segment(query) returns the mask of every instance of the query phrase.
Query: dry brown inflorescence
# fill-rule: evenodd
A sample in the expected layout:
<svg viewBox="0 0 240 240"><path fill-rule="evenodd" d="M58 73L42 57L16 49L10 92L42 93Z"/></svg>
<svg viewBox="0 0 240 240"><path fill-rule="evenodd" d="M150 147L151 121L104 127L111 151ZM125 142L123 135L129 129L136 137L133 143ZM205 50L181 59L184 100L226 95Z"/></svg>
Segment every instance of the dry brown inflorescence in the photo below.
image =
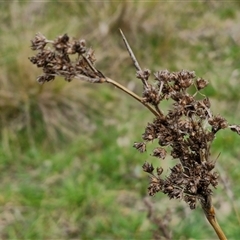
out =
<svg viewBox="0 0 240 240"><path fill-rule="evenodd" d="M240 135L240 126L236 125L231 125L222 117L211 112L211 108L210 99L200 92L208 85L208 81L202 78L197 78L193 71L182 70L178 72L170 72L167 70L156 71L153 75L154 81L149 81L151 74L150 70L146 69L141 69L127 41L122 32L121 33L125 44L136 68L136 77L142 80L143 88L143 92L141 97L132 92L113 80L104 76L101 72L94 67L95 58L92 50L87 48L84 40L72 40L65 34L53 41L47 40L42 34L37 34L33 40L31 48L38 51L36 55L30 58L30 61L38 67L42 68L43 74L36 79L40 83L44 83L54 79L57 76L63 76L65 80L70 81L75 78L93 83L111 83L133 97L144 105L154 114L154 118L152 122L148 123L142 136L143 141L134 143L134 147L141 152L146 152L148 142L158 141L158 147L153 150L152 156L162 159L169 153L173 159L178 160L168 176L162 177L163 169L160 167L154 168L152 164L145 162L142 169L150 175L150 183L148 189L148 193L152 196L159 192L166 194L171 198L181 199L188 203L191 209L195 209L197 201L200 201L202 207L207 214L211 213L211 202L212 188L216 187L218 183L218 174L214 171L215 161L210 159L210 153L211 145L217 132L223 129L228 128ZM166 113L163 112L160 105L165 101L170 101L171 106ZM51 43L51 48L46 46Z"/></svg>
<svg viewBox="0 0 240 240"><path fill-rule="evenodd" d="M42 34L38 33L32 41L32 50L38 50L37 56L30 57L30 61L38 67L43 69L44 74L38 77L37 80L40 84L41 83L47 82L55 79L55 76L63 76L66 81L70 81L74 78L82 79L83 80L93 82L101 82L101 80L104 76L92 66L96 59L92 49L87 49L85 45L85 40L74 40L70 42L67 34L58 37L55 41L47 40ZM75 54L78 56L76 61L71 60L70 56ZM48 43L52 44L52 49L45 47Z"/></svg>

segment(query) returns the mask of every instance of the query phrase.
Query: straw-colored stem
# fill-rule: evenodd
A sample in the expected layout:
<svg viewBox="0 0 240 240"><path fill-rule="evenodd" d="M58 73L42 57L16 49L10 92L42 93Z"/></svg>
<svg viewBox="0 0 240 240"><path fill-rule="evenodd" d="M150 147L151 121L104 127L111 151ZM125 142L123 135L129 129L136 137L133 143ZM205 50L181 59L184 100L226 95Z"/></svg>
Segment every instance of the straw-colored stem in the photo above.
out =
<svg viewBox="0 0 240 240"><path fill-rule="evenodd" d="M143 101L143 99L136 94L125 87L117 82L109 78L105 78L105 82L109 83L120 89L138 101L150 110L155 116L159 116L160 114L159 112L154 109L154 108Z"/></svg>
<svg viewBox="0 0 240 240"><path fill-rule="evenodd" d="M211 202L211 197L210 195L208 200L209 200L207 204L201 203L202 207L203 210L207 219L211 225L218 236L219 239L222 240L227 240L227 239L222 229L218 223L215 215L215 211L213 206Z"/></svg>

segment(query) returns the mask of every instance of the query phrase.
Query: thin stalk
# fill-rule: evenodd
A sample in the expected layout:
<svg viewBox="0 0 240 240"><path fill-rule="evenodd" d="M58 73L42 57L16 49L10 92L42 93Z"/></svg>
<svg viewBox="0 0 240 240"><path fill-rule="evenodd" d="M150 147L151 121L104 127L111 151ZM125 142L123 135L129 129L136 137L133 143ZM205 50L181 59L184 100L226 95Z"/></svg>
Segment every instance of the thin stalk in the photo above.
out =
<svg viewBox="0 0 240 240"><path fill-rule="evenodd" d="M119 29L120 32L123 39L125 45L127 49L132 60L137 71L142 71L142 70L132 50L129 44L128 43L126 38L121 29ZM143 84L145 88L148 88L148 84L146 80L147 79L141 79Z"/></svg>
<svg viewBox="0 0 240 240"><path fill-rule="evenodd" d="M125 87L117 82L111 79L106 77L105 80L105 82L109 83L120 89L135 99L149 109L155 116L159 116L158 110L157 112L152 106L151 106L144 102L143 99L136 94Z"/></svg>
<svg viewBox="0 0 240 240"><path fill-rule="evenodd" d="M209 196L208 199L207 203L205 203L201 202L202 208L207 219L211 225L218 236L219 239L222 240L227 240L227 238L224 233L222 229L218 223L216 218L215 215L215 211L213 206L211 202L211 196Z"/></svg>
<svg viewBox="0 0 240 240"><path fill-rule="evenodd" d="M101 77L93 78L89 77L79 74L75 76L76 79L85 81L93 83L109 83L118 88L132 97L142 104L147 108L156 116L163 116L163 115L160 110L156 109L155 109L150 105L149 104L144 102L143 98L140 97L136 94L119 83L107 77ZM102 74L99 70L99 74L101 74L102 76Z"/></svg>

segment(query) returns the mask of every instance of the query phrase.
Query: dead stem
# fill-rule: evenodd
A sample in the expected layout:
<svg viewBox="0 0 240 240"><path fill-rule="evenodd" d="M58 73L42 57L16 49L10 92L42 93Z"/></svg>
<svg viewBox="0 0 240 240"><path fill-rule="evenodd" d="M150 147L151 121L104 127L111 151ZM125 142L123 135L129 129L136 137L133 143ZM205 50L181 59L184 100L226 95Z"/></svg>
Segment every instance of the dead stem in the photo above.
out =
<svg viewBox="0 0 240 240"><path fill-rule="evenodd" d="M150 110L155 116L159 116L159 114L154 108L143 101L143 99L136 94L125 87L117 82L109 78L105 78L107 83L109 83L120 89L138 101Z"/></svg>
<svg viewBox="0 0 240 240"><path fill-rule="evenodd" d="M126 47L133 62L135 67L137 70L138 71L142 71L142 70L132 50L129 44L128 43L126 38L121 29L119 29L120 32ZM146 80L142 78L142 80L141 78L143 84L145 88L148 88L148 84Z"/></svg>
<svg viewBox="0 0 240 240"><path fill-rule="evenodd" d="M146 92L152 91L151 90L151 85L147 82L150 75L150 70L146 69L142 70L131 48L125 36L121 30L120 28L119 30L123 39L125 45L132 60L137 71L137 78L140 78L143 84L143 87ZM154 105L154 106L158 116L164 116L163 112L161 111L157 103L156 103L152 105Z"/></svg>
<svg viewBox="0 0 240 240"><path fill-rule="evenodd" d="M220 240L227 240L227 239L223 231L218 223L215 215L215 211L213 206L212 203L211 196L208 196L207 204L205 201L204 204L201 200L201 205L205 215L207 219L211 225L218 236Z"/></svg>

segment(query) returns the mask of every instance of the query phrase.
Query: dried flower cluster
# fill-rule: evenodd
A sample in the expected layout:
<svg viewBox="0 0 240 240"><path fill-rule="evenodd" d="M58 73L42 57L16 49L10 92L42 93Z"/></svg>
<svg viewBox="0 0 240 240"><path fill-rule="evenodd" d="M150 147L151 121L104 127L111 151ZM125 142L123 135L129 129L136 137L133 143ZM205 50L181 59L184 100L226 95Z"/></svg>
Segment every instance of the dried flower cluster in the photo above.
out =
<svg viewBox="0 0 240 240"><path fill-rule="evenodd" d="M216 133L220 130L228 127L232 130L239 133L239 126L233 125L229 126L226 120L220 116L214 116L211 112L209 99L198 92L207 86L208 82L200 77L196 79L194 72L184 71L170 73L166 70L155 72L155 85L148 84L143 93L143 100L151 104L157 109L159 109L159 103L165 100L172 100L172 107L165 115L159 110L159 115L152 122L147 124L145 131L142 135L143 142L133 144L141 152L146 151L146 143L156 140L160 146L153 150L153 156L164 159L168 151L173 159L178 159L179 161L170 171L169 177L162 177L163 168L156 168L156 174L154 174L154 167L146 161L143 166L143 171L150 173L149 195L153 196L158 192L162 192L171 198L182 199L188 203L191 209L195 209L197 199L203 204L207 204L212 193L211 186L215 188L218 183L218 174L214 172L215 162L210 160L210 148ZM196 93L192 95L187 91L191 86L195 86ZM199 94L203 99L197 100L196 98ZM142 75L137 72L137 76Z"/></svg>
<svg viewBox="0 0 240 240"><path fill-rule="evenodd" d="M104 77L102 73L95 69L93 65L95 61L94 53L92 49L87 49L86 47L85 40L70 40L67 34L60 36L56 39L54 41L48 40L41 33L37 33L35 37L31 42L32 44L31 46L32 50L36 50L39 52L34 56L29 58L32 63L36 65L43 70L43 75L39 76L36 80L40 83L48 82L55 79L56 76L60 76L64 77L66 81L70 81L74 78L86 81L99 83L103 81ZM69 55L76 55L76 59L73 61ZM51 43L52 48L46 46Z"/></svg>
<svg viewBox="0 0 240 240"><path fill-rule="evenodd" d="M197 200L201 202L203 209L210 209L212 189L216 187L218 183L218 174L214 172L215 162L210 160L210 148L217 132L222 129L229 128L240 135L240 126L236 125L229 125L225 119L220 116L213 115L210 109L211 105L209 99L199 91L208 85L207 81L201 78L196 78L195 73L190 71L170 72L166 70L159 71L153 74L155 83L148 82L151 75L150 70L146 69L142 70L137 61L122 32L121 32L124 42L136 68L136 77L142 80L143 88L142 98L113 80L106 77L98 70L94 66L95 58L91 49L87 49L84 40L71 40L66 34L53 41L46 39L42 34L38 33L32 41L32 49L38 51L36 55L30 58L31 62L43 70L43 74L37 78L39 83L44 83L54 79L57 76L63 76L68 82L74 78L95 83L110 83L119 88L140 102L150 110L155 116L153 123L148 123L142 136L143 142L135 143L133 146L141 152L145 152L147 143L156 140L159 146L153 150L152 156L162 159L169 153L173 159L179 160L171 170L168 176L162 177L163 170L160 166L156 168L156 175L154 172L155 168L150 163L146 162L143 166L143 170L150 174L150 184L148 188L149 195L153 196L158 192L162 192L171 198L181 199L188 203L191 209L195 209ZM161 103L168 100L172 102L172 106L165 115L160 107ZM195 90L194 94L189 93L190 88ZM51 48L46 46L51 43ZM74 60L72 55L76 56Z"/></svg>

